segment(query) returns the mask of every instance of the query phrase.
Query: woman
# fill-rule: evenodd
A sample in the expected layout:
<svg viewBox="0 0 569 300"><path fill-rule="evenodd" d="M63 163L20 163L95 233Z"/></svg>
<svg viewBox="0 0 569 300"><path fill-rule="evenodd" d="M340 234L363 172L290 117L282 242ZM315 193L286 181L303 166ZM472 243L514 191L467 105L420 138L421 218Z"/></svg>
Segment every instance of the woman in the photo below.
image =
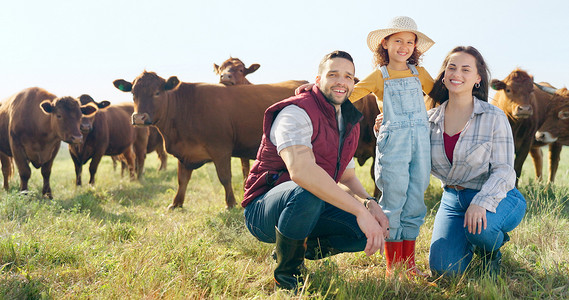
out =
<svg viewBox="0 0 569 300"><path fill-rule="evenodd" d="M516 174L513 168L514 156L514 143L510 126L504 113L498 108L488 103L488 89L489 71L482 56L475 48L459 46L453 49L444 60L441 70L429 95L439 106L428 111L431 133L431 153L432 165L431 174L440 179L444 188L440 206L435 218L429 258L430 267L434 274L458 274L463 273L471 261L475 252L482 257L484 267L492 274L498 274L501 260L500 247L509 240L507 233L515 228L521 221L525 213L526 205L525 199L515 187Z"/></svg>

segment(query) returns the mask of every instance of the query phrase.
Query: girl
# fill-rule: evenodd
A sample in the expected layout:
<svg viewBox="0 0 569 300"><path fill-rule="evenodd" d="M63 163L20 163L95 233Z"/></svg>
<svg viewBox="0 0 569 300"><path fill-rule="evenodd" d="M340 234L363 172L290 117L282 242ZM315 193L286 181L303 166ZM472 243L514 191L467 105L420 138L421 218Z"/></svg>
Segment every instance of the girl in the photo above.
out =
<svg viewBox="0 0 569 300"><path fill-rule="evenodd" d="M423 274L417 270L415 263L415 241L419 233L419 228L424 222L426 207L424 203L424 193L429 184L431 165L429 131L426 110L422 93L428 94L433 86L433 79L424 68L418 66L419 59L435 42L417 30L417 26L413 19L403 16L392 19L386 28L370 32L367 41L368 46L374 54L374 59L377 69L356 85L350 99L353 102L370 93L377 97L379 107L383 106L383 123L380 129L377 140L375 167L375 181L382 194L379 204L389 219L390 233L385 245L385 249L387 268L386 275L391 275L395 267L405 262L407 270L414 274Z"/></svg>

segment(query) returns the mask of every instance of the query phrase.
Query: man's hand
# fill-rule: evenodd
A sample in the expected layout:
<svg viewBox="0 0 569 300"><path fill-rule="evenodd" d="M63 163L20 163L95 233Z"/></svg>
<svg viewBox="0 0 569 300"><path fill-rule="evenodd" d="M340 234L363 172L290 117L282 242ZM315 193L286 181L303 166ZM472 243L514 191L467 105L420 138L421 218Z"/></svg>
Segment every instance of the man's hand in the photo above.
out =
<svg viewBox="0 0 569 300"><path fill-rule="evenodd" d="M373 215L365 211L364 212L356 216L358 225L367 238L367 243L364 251L369 257L379 250L381 254L383 252L385 240L384 235L384 231Z"/></svg>
<svg viewBox="0 0 569 300"><path fill-rule="evenodd" d="M389 238L389 222L387 217L379 205L376 201L370 201L368 204L368 210L377 221L380 225L382 229L384 238L386 239Z"/></svg>

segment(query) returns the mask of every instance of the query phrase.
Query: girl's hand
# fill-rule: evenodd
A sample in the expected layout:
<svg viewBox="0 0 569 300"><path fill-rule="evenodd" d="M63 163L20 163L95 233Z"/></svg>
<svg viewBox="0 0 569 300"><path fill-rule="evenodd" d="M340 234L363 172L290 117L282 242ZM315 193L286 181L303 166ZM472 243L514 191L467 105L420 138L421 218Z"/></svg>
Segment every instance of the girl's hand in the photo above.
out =
<svg viewBox="0 0 569 300"><path fill-rule="evenodd" d="M310 91L314 85L314 83L307 83L298 87L295 91L295 95L299 95L299 94L304 92L306 91Z"/></svg>
<svg viewBox="0 0 569 300"><path fill-rule="evenodd" d="M474 204L470 204L465 214L464 220L463 227L468 227L468 232L472 234L481 234L482 229L486 229L487 225L486 213L486 209L478 205Z"/></svg>
<svg viewBox="0 0 569 300"><path fill-rule="evenodd" d="M383 114L380 114L376 117L374 127L373 127L376 137L378 133L383 121Z"/></svg>

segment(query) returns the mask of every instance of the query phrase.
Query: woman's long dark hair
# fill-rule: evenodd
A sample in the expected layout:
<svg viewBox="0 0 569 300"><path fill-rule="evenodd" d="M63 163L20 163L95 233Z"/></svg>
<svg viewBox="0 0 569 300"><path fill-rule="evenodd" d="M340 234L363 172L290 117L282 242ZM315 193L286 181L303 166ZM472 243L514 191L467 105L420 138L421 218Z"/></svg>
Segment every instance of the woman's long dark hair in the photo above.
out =
<svg viewBox="0 0 569 300"><path fill-rule="evenodd" d="M481 100L488 102L489 81L490 77L490 72L482 56L478 50L471 46L457 46L448 53L443 63L439 73L435 80L433 88L429 95L436 103L441 104L448 100L449 96L448 90L442 81L445 75L445 71L452 54L460 52L468 53L475 58L478 74L481 78L479 88L473 87L473 91L472 94Z"/></svg>

